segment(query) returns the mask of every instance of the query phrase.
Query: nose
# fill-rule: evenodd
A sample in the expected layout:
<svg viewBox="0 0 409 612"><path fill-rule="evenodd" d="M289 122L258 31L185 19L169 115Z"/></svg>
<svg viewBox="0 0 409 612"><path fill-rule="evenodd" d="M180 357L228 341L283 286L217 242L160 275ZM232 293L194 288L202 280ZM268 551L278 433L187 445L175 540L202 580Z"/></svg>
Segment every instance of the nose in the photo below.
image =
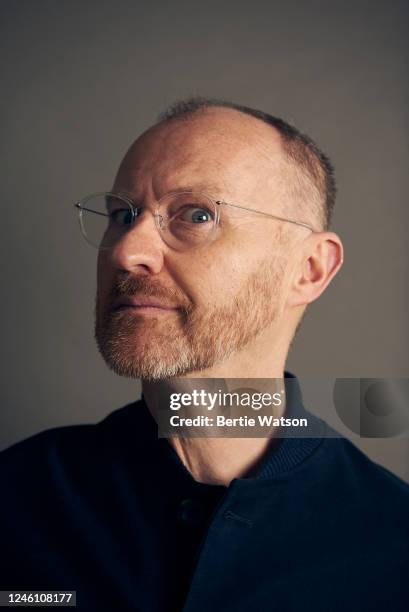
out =
<svg viewBox="0 0 409 612"><path fill-rule="evenodd" d="M133 225L109 251L112 264L118 269L130 272L143 272L153 274L157 274L162 270L164 261L164 250L166 247L160 235L156 225L153 213L146 208L135 221Z"/></svg>

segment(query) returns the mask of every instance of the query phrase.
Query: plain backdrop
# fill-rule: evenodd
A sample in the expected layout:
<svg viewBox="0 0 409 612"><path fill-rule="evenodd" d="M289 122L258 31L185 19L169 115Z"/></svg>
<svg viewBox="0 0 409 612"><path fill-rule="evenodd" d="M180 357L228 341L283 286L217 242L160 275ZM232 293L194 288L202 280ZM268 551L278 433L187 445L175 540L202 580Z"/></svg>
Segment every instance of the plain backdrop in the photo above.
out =
<svg viewBox="0 0 409 612"><path fill-rule="evenodd" d="M123 380L107 370L93 342L93 321L96 252L81 239L73 203L86 194L109 188L121 158L134 138L155 120L158 113L175 100L192 94L222 97L281 116L314 138L335 164L339 193L333 227L341 236L345 246L345 266L327 291L309 310L290 355L287 368L300 376L341 377L407 377L409 369L408 332L408 115L408 3L402 0L304 1L168 2L1 0L1 31L2 133L1 140L2 360L0 449L45 428L66 424L96 421L140 395L139 381ZM409 440L353 440L371 456L409 481Z"/></svg>

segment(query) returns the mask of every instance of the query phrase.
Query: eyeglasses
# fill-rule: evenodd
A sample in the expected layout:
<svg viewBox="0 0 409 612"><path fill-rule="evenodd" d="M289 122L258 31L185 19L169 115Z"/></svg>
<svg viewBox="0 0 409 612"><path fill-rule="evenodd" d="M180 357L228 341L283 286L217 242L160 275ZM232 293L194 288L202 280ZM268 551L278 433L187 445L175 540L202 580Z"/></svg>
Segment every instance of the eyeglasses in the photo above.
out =
<svg viewBox="0 0 409 612"><path fill-rule="evenodd" d="M157 228L164 242L173 249L182 251L197 247L214 239L220 219L220 212L222 207L230 207L234 210L251 212L269 218L293 224L307 229L313 232L316 231L308 224L218 200L204 193L191 191L178 191L165 194L157 203L156 208L153 214ZM136 205L129 196L120 193L103 192L89 195L74 205L79 211L79 220L82 233L87 242L99 249L111 249L132 229L145 208Z"/></svg>

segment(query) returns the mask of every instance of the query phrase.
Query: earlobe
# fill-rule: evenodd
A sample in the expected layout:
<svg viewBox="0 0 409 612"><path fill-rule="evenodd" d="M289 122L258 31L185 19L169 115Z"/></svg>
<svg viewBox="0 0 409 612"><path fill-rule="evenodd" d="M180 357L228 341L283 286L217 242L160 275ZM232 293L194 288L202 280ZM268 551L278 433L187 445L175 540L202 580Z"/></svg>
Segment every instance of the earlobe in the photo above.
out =
<svg viewBox="0 0 409 612"><path fill-rule="evenodd" d="M293 307L297 306L306 305L317 299L324 291L341 267L343 263L343 245L338 235L332 232L320 232L312 236L302 257L299 268L299 272L295 274L294 280L289 297L289 305Z"/></svg>

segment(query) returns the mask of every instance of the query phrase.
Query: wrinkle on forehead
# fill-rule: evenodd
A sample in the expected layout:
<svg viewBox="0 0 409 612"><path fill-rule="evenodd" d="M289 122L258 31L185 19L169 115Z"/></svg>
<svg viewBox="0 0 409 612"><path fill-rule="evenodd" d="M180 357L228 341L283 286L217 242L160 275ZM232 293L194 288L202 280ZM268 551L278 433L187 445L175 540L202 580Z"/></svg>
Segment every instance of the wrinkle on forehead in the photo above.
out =
<svg viewBox="0 0 409 612"><path fill-rule="evenodd" d="M150 128L131 146L120 167L115 184L128 191L138 189L144 182L149 184L156 198L185 184L209 185L214 195L234 198L246 206L246 201L251 200L249 205L267 211L277 207L282 199L286 178L284 158L280 135L274 128L257 119L231 109L217 108L196 114L186 119L177 119L160 123Z"/></svg>

